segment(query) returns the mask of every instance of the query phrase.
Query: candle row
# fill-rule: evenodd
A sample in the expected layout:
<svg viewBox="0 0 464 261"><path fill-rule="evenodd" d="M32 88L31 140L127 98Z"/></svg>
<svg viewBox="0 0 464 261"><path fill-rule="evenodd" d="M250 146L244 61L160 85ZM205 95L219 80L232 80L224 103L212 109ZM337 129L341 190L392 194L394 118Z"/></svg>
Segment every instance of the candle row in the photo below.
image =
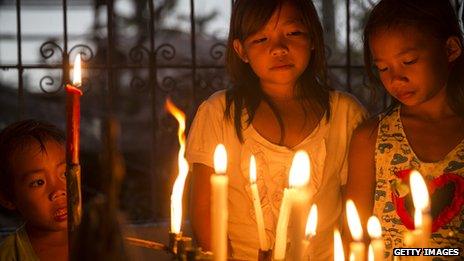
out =
<svg viewBox="0 0 464 261"><path fill-rule="evenodd" d="M423 248L428 246L428 242L431 234L431 228L432 220L430 214L430 200L426 184L421 174L415 170L410 173L410 189L415 210L414 219L415 229L412 231L406 231L404 237L404 243L405 247L414 247ZM363 231L357 210L353 201L348 199L346 203L346 212L349 230L354 241L350 243L350 261L365 261L365 246L363 240ZM368 233L371 238L371 242L368 248L368 261L384 260L384 244L382 237L381 225L377 217L371 216L367 222ZM334 234L334 260L344 260L343 246L339 232L335 229Z"/></svg>

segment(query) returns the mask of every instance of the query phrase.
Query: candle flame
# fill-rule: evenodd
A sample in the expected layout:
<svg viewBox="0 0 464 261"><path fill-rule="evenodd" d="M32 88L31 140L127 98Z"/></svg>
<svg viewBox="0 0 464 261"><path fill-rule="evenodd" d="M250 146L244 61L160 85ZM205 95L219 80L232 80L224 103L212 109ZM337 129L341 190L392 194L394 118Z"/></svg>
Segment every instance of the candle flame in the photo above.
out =
<svg viewBox="0 0 464 261"><path fill-rule="evenodd" d="M374 261L374 252L372 244L369 244L368 251L368 261Z"/></svg>
<svg viewBox="0 0 464 261"><path fill-rule="evenodd" d="M413 199L414 207L422 211L428 208L429 206L429 195L426 184L422 176L418 171L414 170L413 170L410 175L410 184L412 197Z"/></svg>
<svg viewBox="0 0 464 261"><path fill-rule="evenodd" d="M171 195L171 232L176 234L180 232L182 220L182 205L183 193L185 185L185 181L188 174L189 168L188 162L185 158L185 115L179 108L175 106L169 98L166 101L165 107L177 120L179 125L177 134L180 146L178 154L178 166L179 172L177 177L174 183Z"/></svg>
<svg viewBox="0 0 464 261"><path fill-rule="evenodd" d="M311 208L308 217L305 231L306 237L315 236L316 234L317 223L318 215L317 205L313 204Z"/></svg>
<svg viewBox="0 0 464 261"><path fill-rule="evenodd" d="M223 144L218 144L216 147L214 154L214 165L215 173L218 174L225 174L227 169L227 155L226 150Z"/></svg>
<svg viewBox="0 0 464 261"><path fill-rule="evenodd" d="M334 232L334 261L344 261L345 259L343 247L343 245L340 233L338 229L335 229Z"/></svg>
<svg viewBox="0 0 464 261"><path fill-rule="evenodd" d="M256 161L254 156L252 155L250 158L249 170L250 182L251 184L256 183L257 178L256 175Z"/></svg>
<svg viewBox="0 0 464 261"><path fill-rule="evenodd" d="M379 219L375 216L371 216L368 221L367 227L368 233L371 238L381 238L382 234L381 224L380 223Z"/></svg>
<svg viewBox="0 0 464 261"><path fill-rule="evenodd" d="M358 213L358 212L354 203L351 199L348 199L346 203L346 211L348 222L349 229L351 233L352 237L355 241L361 241L363 236L363 231Z"/></svg>
<svg viewBox="0 0 464 261"><path fill-rule="evenodd" d="M292 187L302 187L308 184L308 183L310 179L310 161L309 156L306 151L300 150L295 153L290 170L289 179L289 186Z"/></svg>
<svg viewBox="0 0 464 261"><path fill-rule="evenodd" d="M77 55L74 62L73 73L73 86L77 87L81 86L82 81L81 80L81 58L80 54L77 54Z"/></svg>

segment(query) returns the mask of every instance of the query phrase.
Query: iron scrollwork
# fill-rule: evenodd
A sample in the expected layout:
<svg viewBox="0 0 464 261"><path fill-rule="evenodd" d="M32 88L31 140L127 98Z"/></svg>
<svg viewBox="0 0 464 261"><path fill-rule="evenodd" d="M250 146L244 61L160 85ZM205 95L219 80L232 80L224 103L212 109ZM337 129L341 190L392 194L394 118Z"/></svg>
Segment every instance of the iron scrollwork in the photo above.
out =
<svg viewBox="0 0 464 261"><path fill-rule="evenodd" d="M155 52L155 57L157 57L159 52L161 51L161 56L164 60L168 61L173 59L175 57L176 51L173 45L165 43L166 44L162 44L155 49L154 54Z"/></svg>
<svg viewBox="0 0 464 261"><path fill-rule="evenodd" d="M62 48L54 40L50 40L45 42L41 45L39 49L41 55L44 60L52 59L52 57L58 57L62 59L64 53ZM44 93L49 94L54 94L58 92L62 89L63 83L62 79L58 85L56 80L54 76L46 75L40 79L39 83L39 87Z"/></svg>
<svg viewBox="0 0 464 261"><path fill-rule="evenodd" d="M213 58L215 60L220 60L224 55L226 49L226 45L223 43L215 43L210 49L210 53L209 51L211 58Z"/></svg>
<svg viewBox="0 0 464 261"><path fill-rule="evenodd" d="M174 80L174 78L170 76L164 76L159 87L162 91L166 92L170 92L177 88L177 84L176 80Z"/></svg>
<svg viewBox="0 0 464 261"><path fill-rule="evenodd" d="M55 54L56 50L58 51L60 59L63 55L63 50L54 40L50 40L43 43L40 47L40 53L42 57L46 60L52 58Z"/></svg>
<svg viewBox="0 0 464 261"><path fill-rule="evenodd" d="M141 64L144 59L144 54L150 55L150 51L144 46L142 45L138 45L134 47L129 51L129 57L132 62L136 64Z"/></svg>
<svg viewBox="0 0 464 261"><path fill-rule="evenodd" d="M87 45L81 44L77 44L71 48L68 54L70 57L74 52L78 51L79 54L81 54L81 60L84 62L90 62L90 60L94 58L94 54L91 48Z"/></svg>

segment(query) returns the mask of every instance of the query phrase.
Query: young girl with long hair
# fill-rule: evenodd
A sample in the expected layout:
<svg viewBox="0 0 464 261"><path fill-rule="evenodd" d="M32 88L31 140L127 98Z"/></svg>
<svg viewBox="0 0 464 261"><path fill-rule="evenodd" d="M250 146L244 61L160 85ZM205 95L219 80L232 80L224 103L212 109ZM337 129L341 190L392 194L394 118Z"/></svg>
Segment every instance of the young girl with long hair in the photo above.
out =
<svg viewBox="0 0 464 261"><path fill-rule="evenodd" d="M193 166L191 209L193 231L199 244L205 249L210 249L210 176L213 172L213 152L218 143L224 144L228 153L228 163L227 174L229 178L228 211L228 236L231 248L231 257L238 259L256 260L259 248L257 228L249 182L249 162L251 154L255 156L257 167L257 181L264 218L266 234L270 247L274 245L276 226L284 188L288 186L288 176L292 158L297 150L307 150L311 159L311 179L308 186L319 209L319 223L316 236L312 242L310 254L317 260L331 259L332 249L333 226L337 226L342 209L341 190L345 183L347 170L347 149L352 132L365 115L364 109L351 96L331 89L328 84L322 29L313 3L309 0L236 0L233 6L227 50L226 62L233 86L230 90L216 92L199 107L189 133L187 145L187 159Z"/></svg>
<svg viewBox="0 0 464 261"><path fill-rule="evenodd" d="M464 58L462 54L463 36L456 16L449 2L441 0L382 0L373 9L368 19L364 32L364 44L365 66L372 80L381 84L392 97L392 105L379 117L367 121L356 130L351 143L349 161L349 173L347 185L347 197L353 199L359 206L363 222L373 213L380 219L383 229L383 236L386 246L386 258L392 258L392 248L404 247L404 232L414 228L414 214L409 184L409 175L412 170L418 170L424 178L431 194L431 214L433 219L432 234L429 244L433 247L464 247L464 234L462 222L464 213Z"/></svg>

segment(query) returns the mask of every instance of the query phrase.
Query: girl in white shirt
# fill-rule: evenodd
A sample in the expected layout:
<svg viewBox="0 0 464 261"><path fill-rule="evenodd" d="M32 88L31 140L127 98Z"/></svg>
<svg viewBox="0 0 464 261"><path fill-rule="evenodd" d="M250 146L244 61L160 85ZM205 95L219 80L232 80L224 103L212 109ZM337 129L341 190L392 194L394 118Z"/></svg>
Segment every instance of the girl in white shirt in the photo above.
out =
<svg viewBox="0 0 464 261"><path fill-rule="evenodd" d="M259 246L257 228L248 177L249 160L251 155L256 156L257 170L257 182L263 211L266 234L269 242L274 246L276 226L284 187L288 187L288 175L293 155L298 150L307 150L311 159L311 180L308 186L319 211L319 223L316 237L312 240L310 254L315 260L332 259L332 238L334 226L338 226L340 214L342 210L341 191L346 179L347 168L346 163L347 148L353 129L364 119L365 113L357 101L347 94L331 90L327 83L327 78L322 29L314 6L310 0L236 0L233 5L229 36L226 62L233 86L230 90L215 93L199 107L189 133L187 144L187 159L192 166L192 177L191 214L193 231L200 246L210 250L210 176L213 172L213 152L218 143L224 144L228 153L229 192L228 197L228 235L231 247L230 256L236 259L257 259Z"/></svg>

